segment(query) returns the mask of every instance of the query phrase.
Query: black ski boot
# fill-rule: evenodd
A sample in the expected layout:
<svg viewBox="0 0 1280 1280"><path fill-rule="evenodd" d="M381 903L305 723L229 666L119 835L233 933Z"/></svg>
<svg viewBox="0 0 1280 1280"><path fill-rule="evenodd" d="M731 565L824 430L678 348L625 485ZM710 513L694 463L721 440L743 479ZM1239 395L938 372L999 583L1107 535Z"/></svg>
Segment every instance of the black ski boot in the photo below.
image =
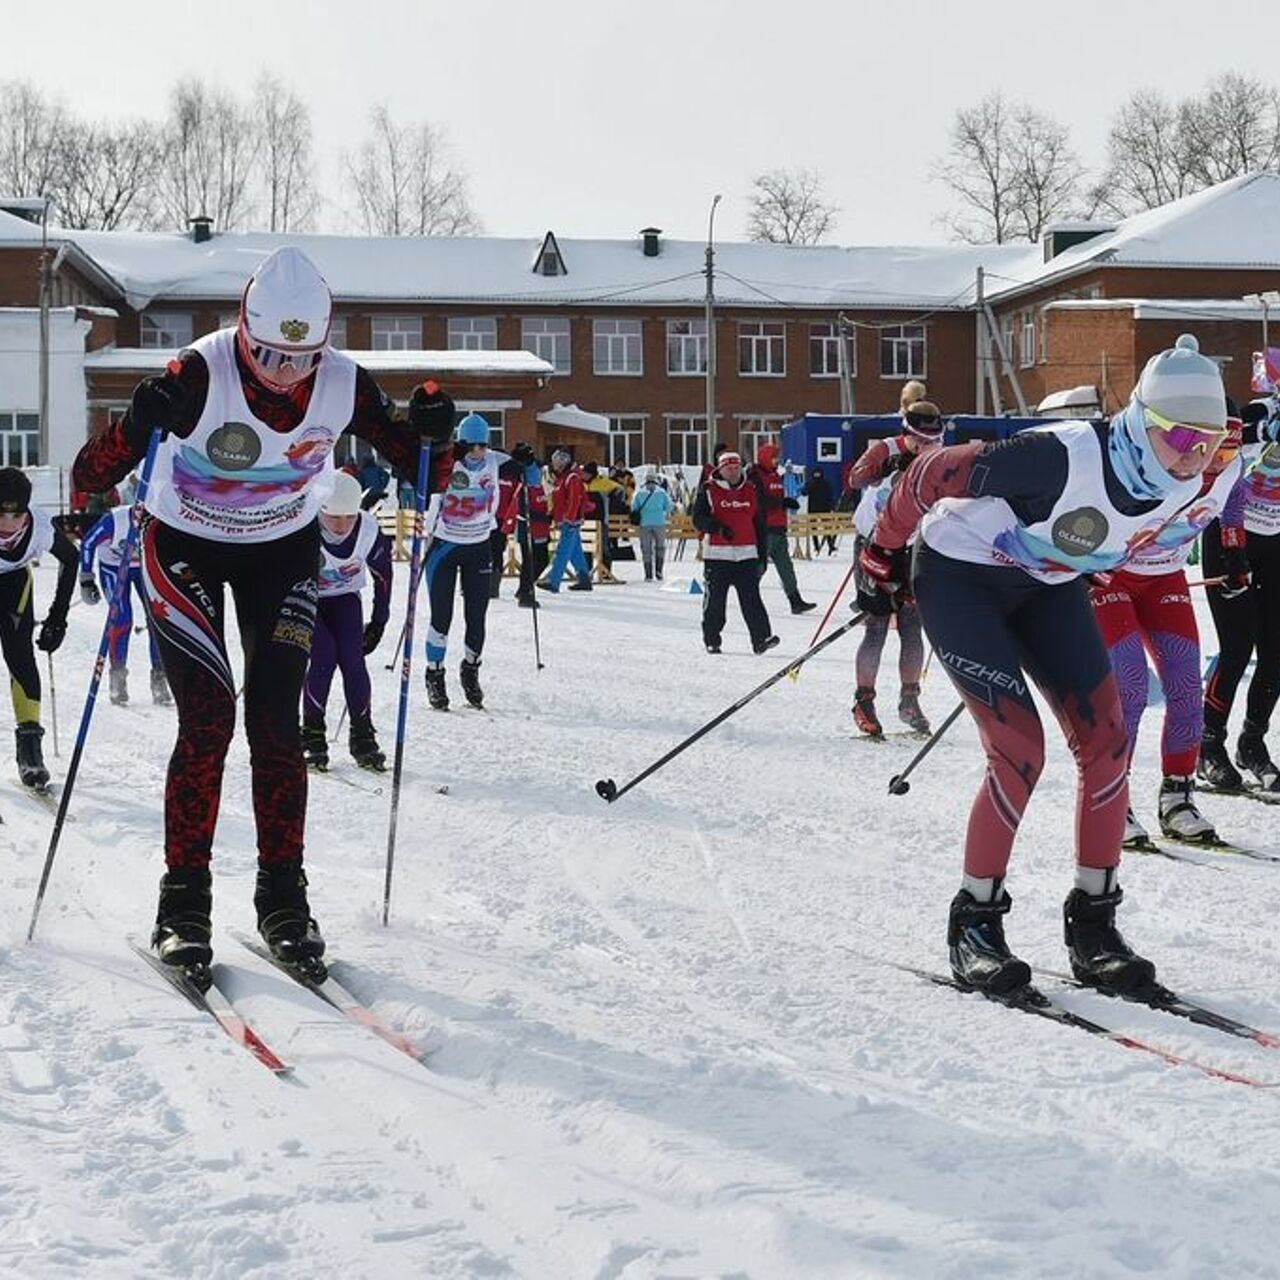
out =
<svg viewBox="0 0 1280 1280"><path fill-rule="evenodd" d="M122 664L113 664L109 669L109 694L110 702L114 705L127 705L129 701L127 673L127 667Z"/></svg>
<svg viewBox="0 0 1280 1280"><path fill-rule="evenodd" d="M307 896L307 878L299 860L274 867L259 867L254 898L259 933L276 959L301 970L316 981L322 981L326 971L321 958L325 950L325 943L310 912Z"/></svg>
<svg viewBox="0 0 1280 1280"><path fill-rule="evenodd" d="M753 652L758 655L764 654L780 644L780 637L771 634L758 643L753 643Z"/></svg>
<svg viewBox="0 0 1280 1280"><path fill-rule="evenodd" d="M956 980L964 986L991 996L1006 996L1031 982L1030 966L1010 953L1004 935L1002 918L1009 910L1013 902L997 878L992 902L978 902L969 890L963 888L952 901L949 914L948 941L951 971Z"/></svg>
<svg viewBox="0 0 1280 1280"><path fill-rule="evenodd" d="M1115 908L1123 900L1122 890L1112 881L1108 892L1092 895L1079 888L1072 889L1064 904L1064 938L1068 949L1072 971L1079 982L1121 995L1154 984L1155 970L1153 963L1137 955L1127 944L1115 925Z"/></svg>
<svg viewBox="0 0 1280 1280"><path fill-rule="evenodd" d="M480 660L470 661L464 659L459 670L460 680L467 702L476 709L483 709L483 692L479 679Z"/></svg>
<svg viewBox="0 0 1280 1280"><path fill-rule="evenodd" d="M1227 791L1239 791L1243 786L1243 777L1231 762L1225 744L1226 730L1205 726L1203 733L1197 765L1197 776L1210 788Z"/></svg>
<svg viewBox="0 0 1280 1280"><path fill-rule="evenodd" d="M156 921L150 944L163 963L186 970L205 970L203 984L198 973L190 976L204 990L208 984L207 970L212 960L211 937L211 872L206 869L178 869L166 871L161 880Z"/></svg>
<svg viewBox="0 0 1280 1280"><path fill-rule="evenodd" d="M443 666L427 666L425 673L425 680L429 704L432 709L440 711L448 711L450 705L445 682L445 671Z"/></svg>
<svg viewBox="0 0 1280 1280"><path fill-rule="evenodd" d="M16 728L16 758L22 785L40 791L48 789L50 776L43 760L41 743L44 733L43 727L33 722L19 724Z"/></svg>
<svg viewBox="0 0 1280 1280"><path fill-rule="evenodd" d="M568 591L584 591L588 592L593 590L593 586L590 574L579 574L575 582L569 586Z"/></svg>
<svg viewBox="0 0 1280 1280"><path fill-rule="evenodd" d="M155 705L167 706L172 704L173 699L163 667L151 667L150 680L151 696Z"/></svg>
<svg viewBox="0 0 1280 1280"><path fill-rule="evenodd" d="M812 610L817 607L815 602L808 602L802 599L803 598L797 593L789 598L790 610L793 615L803 614Z"/></svg>
<svg viewBox="0 0 1280 1280"><path fill-rule="evenodd" d="M326 726L324 720L317 721L304 722L301 732L301 743L306 765L319 771L328 770L329 758Z"/></svg>
<svg viewBox="0 0 1280 1280"><path fill-rule="evenodd" d="M531 591L526 592L522 589L517 592L516 598L518 606L522 608L537 609L539 606Z"/></svg>
<svg viewBox="0 0 1280 1280"><path fill-rule="evenodd" d="M384 752L380 749L370 715L366 713L362 716L352 716L349 732L349 747L351 755L359 767L378 772L384 772L386 768L386 760Z"/></svg>
<svg viewBox="0 0 1280 1280"><path fill-rule="evenodd" d="M1260 790L1270 792L1280 792L1280 771L1271 759L1265 741L1265 727L1259 727L1246 718L1237 746L1236 763L1239 768L1256 776Z"/></svg>
<svg viewBox="0 0 1280 1280"><path fill-rule="evenodd" d="M919 683L903 684L901 689L898 710L899 719L916 733L927 736L931 733L931 727L920 706L919 699L920 687Z"/></svg>

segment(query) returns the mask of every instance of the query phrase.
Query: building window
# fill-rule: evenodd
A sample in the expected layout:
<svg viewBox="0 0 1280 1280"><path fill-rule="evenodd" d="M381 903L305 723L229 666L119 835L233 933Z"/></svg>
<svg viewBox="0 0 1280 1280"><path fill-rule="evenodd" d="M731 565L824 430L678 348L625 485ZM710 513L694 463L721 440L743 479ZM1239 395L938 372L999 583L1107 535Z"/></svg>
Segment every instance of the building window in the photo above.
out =
<svg viewBox="0 0 1280 1280"><path fill-rule="evenodd" d="M707 369L706 323L704 319L691 320L668 320L666 326L666 351L667 373L672 376L706 375Z"/></svg>
<svg viewBox="0 0 1280 1280"><path fill-rule="evenodd" d="M39 418L38 413L0 412L0 466L25 467L41 465Z"/></svg>
<svg viewBox="0 0 1280 1280"><path fill-rule="evenodd" d="M505 411L500 409L471 408L464 402L460 402L455 405L455 425L470 413L475 413L489 424L489 446L496 449L505 449Z"/></svg>
<svg viewBox="0 0 1280 1280"><path fill-rule="evenodd" d="M810 375L815 378L833 378L840 376L840 347L841 337L839 327L836 323L812 323L809 327ZM845 357L848 361L850 377L856 377L856 343L847 335L844 340Z"/></svg>
<svg viewBox="0 0 1280 1280"><path fill-rule="evenodd" d="M840 462L842 458L842 438L838 437L817 437L815 442L816 446L816 459L820 462Z"/></svg>
<svg viewBox="0 0 1280 1280"><path fill-rule="evenodd" d="M785 376L785 325L781 322L762 322L740 322L738 326L738 346L739 350L738 371L741 376L765 376L778 377Z"/></svg>
<svg viewBox="0 0 1280 1280"><path fill-rule="evenodd" d="M1002 360L1000 351L997 352L998 367L1003 369L1003 359L1008 359L1011 364L1015 354L1015 315L1007 314L1001 318L1001 329L1003 349L1003 358Z"/></svg>
<svg viewBox="0 0 1280 1280"><path fill-rule="evenodd" d="M496 319L492 317L450 317L447 323L447 341L449 350L493 351L497 349Z"/></svg>
<svg viewBox="0 0 1280 1280"><path fill-rule="evenodd" d="M422 349L422 322L419 316L376 315L372 318L371 333L372 349L376 351L402 351Z"/></svg>
<svg viewBox="0 0 1280 1280"><path fill-rule="evenodd" d="M609 465L634 469L644 462L644 437L645 415L610 414L609 419L610 426L609 443Z"/></svg>
<svg viewBox="0 0 1280 1280"><path fill-rule="evenodd" d="M926 331L924 325L900 325L882 328L880 332L880 371L882 377L899 379L926 378Z"/></svg>
<svg viewBox="0 0 1280 1280"><path fill-rule="evenodd" d="M628 375L637 376L643 374L642 321L627 319L597 319L593 326L593 371L598 375Z"/></svg>
<svg viewBox="0 0 1280 1280"><path fill-rule="evenodd" d="M781 429L791 418L787 416L759 415L739 418L739 449L746 465L757 461L759 449L768 444L779 445Z"/></svg>
<svg viewBox="0 0 1280 1280"><path fill-rule="evenodd" d="M532 317L522 320L522 347L533 354L549 362L557 374L567 374L571 373L570 323L568 318Z"/></svg>
<svg viewBox="0 0 1280 1280"><path fill-rule="evenodd" d="M1020 365L1024 368L1034 365L1036 354L1036 341L1035 312L1031 310L1024 310L1021 315L1021 332Z"/></svg>
<svg viewBox="0 0 1280 1280"><path fill-rule="evenodd" d="M346 349L348 344L347 333L347 319L345 315L336 315L332 315L329 337L329 345L337 349Z"/></svg>
<svg viewBox="0 0 1280 1280"><path fill-rule="evenodd" d="M148 311L141 315L141 344L143 348L161 349L182 348L190 345L193 339L193 318L190 313L157 311Z"/></svg>
<svg viewBox="0 0 1280 1280"><path fill-rule="evenodd" d="M668 448L668 459L671 463L701 466L707 458L706 415L696 416L678 416L669 418L667 424Z"/></svg>

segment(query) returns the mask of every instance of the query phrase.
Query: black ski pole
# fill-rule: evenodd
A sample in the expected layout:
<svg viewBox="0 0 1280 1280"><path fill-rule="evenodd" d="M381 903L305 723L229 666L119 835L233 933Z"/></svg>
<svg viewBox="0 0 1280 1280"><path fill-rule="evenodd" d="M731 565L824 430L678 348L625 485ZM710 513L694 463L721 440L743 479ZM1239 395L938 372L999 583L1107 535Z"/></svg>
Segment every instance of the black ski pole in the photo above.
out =
<svg viewBox="0 0 1280 1280"><path fill-rule="evenodd" d="M895 775L890 779L888 792L892 795L906 795L910 789L910 784L907 780L908 776L929 753L965 708L965 704L961 701L953 710L946 719L919 750L901 774Z"/></svg>
<svg viewBox="0 0 1280 1280"><path fill-rule="evenodd" d="M652 774L656 772L694 743L744 707L765 691L785 678L844 634L862 623L868 615L860 610L849 620L833 631L682 741L675 747L620 787L610 778L599 779L594 786L597 794L607 802L612 803Z"/></svg>
<svg viewBox="0 0 1280 1280"><path fill-rule="evenodd" d="M33 938L87 738L108 652L112 630L120 615L130 587L130 568L138 539L143 507L161 437L160 429L153 429L141 470L129 528L122 550L115 588L110 603L76 739L63 785L27 934L28 943Z"/></svg>
<svg viewBox="0 0 1280 1280"><path fill-rule="evenodd" d="M541 671L545 665L541 660L538 618L538 602L536 598L532 552L532 542L529 523L529 510L527 484L522 480L520 492L520 514L518 523L522 557L521 572L521 589L528 589L532 620L536 670Z"/></svg>

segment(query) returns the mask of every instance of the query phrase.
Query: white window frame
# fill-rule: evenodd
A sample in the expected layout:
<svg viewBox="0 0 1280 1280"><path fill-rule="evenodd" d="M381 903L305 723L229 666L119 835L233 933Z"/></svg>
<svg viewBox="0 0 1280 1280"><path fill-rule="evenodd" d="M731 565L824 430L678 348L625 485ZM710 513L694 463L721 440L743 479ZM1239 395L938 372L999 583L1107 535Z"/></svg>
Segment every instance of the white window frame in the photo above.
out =
<svg viewBox="0 0 1280 1280"><path fill-rule="evenodd" d="M880 343L880 377L885 380L927 379L927 345L928 333L926 325L908 325L884 326L879 331ZM890 368L886 371L886 353L892 357L888 362ZM915 358L918 352L919 358L918 365Z"/></svg>
<svg viewBox="0 0 1280 1280"><path fill-rule="evenodd" d="M40 448L40 415L35 410L0 411L0 466L29 467L41 465Z"/></svg>
<svg viewBox="0 0 1280 1280"><path fill-rule="evenodd" d="M668 462L681 465L702 466L707 460L707 439L706 414L700 415L668 415L666 421L666 443ZM694 457L688 457L690 441ZM674 446L678 441L681 446L678 454Z"/></svg>
<svg viewBox="0 0 1280 1280"><path fill-rule="evenodd" d="M840 375L840 343L844 341L851 379L857 377L857 357L856 342L848 340L847 335L842 335L838 324L833 322L811 322L809 326L809 377L817 379L837 379ZM815 353L819 358L815 363Z"/></svg>
<svg viewBox="0 0 1280 1280"><path fill-rule="evenodd" d="M404 315L374 315L371 320L371 349L375 351L406 351L422 349L422 320L420 316Z"/></svg>
<svg viewBox="0 0 1280 1280"><path fill-rule="evenodd" d="M328 341L329 345L337 349L346 349L348 342L347 331L348 333L347 316L334 314L331 318L331 323Z"/></svg>
<svg viewBox="0 0 1280 1280"><path fill-rule="evenodd" d="M481 351L497 351L497 322L495 317L468 317L449 317L447 323L447 349L452 350Z"/></svg>
<svg viewBox="0 0 1280 1280"><path fill-rule="evenodd" d="M1016 316L1012 313L1008 313L1001 317L1001 331L1004 354L1011 364L1015 358L1016 348ZM996 355L999 362L1001 359L1001 352L997 349ZM998 367L1003 371L1003 367L1001 363Z"/></svg>
<svg viewBox="0 0 1280 1280"><path fill-rule="evenodd" d="M524 317L521 323L521 342L524 349L549 362L556 374L567 375L571 373L571 331L570 320L566 317Z"/></svg>
<svg viewBox="0 0 1280 1280"><path fill-rule="evenodd" d="M1036 341L1035 310L1027 309L1021 312L1021 322L1019 362L1021 368L1028 368L1034 366L1036 355Z"/></svg>
<svg viewBox="0 0 1280 1280"><path fill-rule="evenodd" d="M753 463L757 459L759 449L767 444L781 445L781 428L794 419L787 415L760 415L739 416L739 450L746 464Z"/></svg>
<svg viewBox="0 0 1280 1280"><path fill-rule="evenodd" d="M666 370L669 377L686 377L705 376L707 371L706 319L668 319L666 323Z"/></svg>
<svg viewBox="0 0 1280 1280"><path fill-rule="evenodd" d="M817 462L842 462L842 453L843 441L841 436L822 436L815 438L815 454Z"/></svg>
<svg viewBox="0 0 1280 1280"><path fill-rule="evenodd" d="M644 373L643 342L643 321L630 318L611 318L593 320L593 371L596 376L617 377L642 377Z"/></svg>
<svg viewBox="0 0 1280 1280"><path fill-rule="evenodd" d="M738 374L743 377L763 377L780 378L786 376L786 327L784 321L738 321Z"/></svg>
<svg viewBox="0 0 1280 1280"><path fill-rule="evenodd" d="M179 349L189 346L193 340L194 316L189 312L158 310L143 312L140 318L140 346L145 349Z"/></svg>
<svg viewBox="0 0 1280 1280"><path fill-rule="evenodd" d="M609 464L633 470L644 463L645 430L648 414L609 414Z"/></svg>

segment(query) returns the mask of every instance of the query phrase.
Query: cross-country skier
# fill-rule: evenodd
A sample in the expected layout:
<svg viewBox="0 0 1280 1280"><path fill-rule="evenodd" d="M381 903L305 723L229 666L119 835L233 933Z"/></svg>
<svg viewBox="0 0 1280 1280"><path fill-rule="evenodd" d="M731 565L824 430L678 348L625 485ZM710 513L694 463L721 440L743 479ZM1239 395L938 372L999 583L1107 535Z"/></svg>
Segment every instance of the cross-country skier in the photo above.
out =
<svg viewBox="0 0 1280 1280"><path fill-rule="evenodd" d="M360 767L382 772L386 759L378 744L371 716L371 685L365 659L379 644L389 615L392 572L391 542L369 510L362 509L362 492L359 480L340 470L319 514L322 561L318 581L318 604L315 629L303 696L302 744L307 764L323 771L329 762L325 712L335 669L341 670L349 721L349 751ZM370 621L364 624L362 594L369 577L373 579L374 597Z"/></svg>
<svg viewBox="0 0 1280 1280"><path fill-rule="evenodd" d="M114 598L123 549L132 517L132 506L121 505L104 514L81 541L79 566L81 598L86 605L96 606L105 595L108 603ZM122 596L120 610L109 636L108 645L110 701L118 706L129 702L127 661L133 627L132 595L136 592L145 609L145 598L140 565L135 557L131 565L129 587ZM147 628L150 664L150 685L153 702L159 705L169 705L172 701L154 631L148 619ZM93 575L96 558L101 589Z"/></svg>
<svg viewBox="0 0 1280 1280"><path fill-rule="evenodd" d="M224 637L225 592L231 589L244 652L244 721L249 742L259 861L255 895L259 930L273 953L286 962L317 966L325 946L309 906L303 856L307 782L297 715L315 621L320 544L317 514L333 483L332 447L345 429L370 442L402 478L416 476L420 441L447 438L453 428L454 404L433 383L418 387L410 400L408 428L393 419L391 403L367 372L328 345L332 305L328 287L307 256L287 246L266 257L245 286L237 324L200 337L159 377L144 378L133 393L129 412L83 446L72 471L78 487L96 492L112 486L143 459L153 428L163 432L141 532L141 558L148 606L178 710L178 736L169 766L165 808L165 859L153 943L162 961L186 968L206 966L211 958L211 857L224 762L235 724L236 684Z"/></svg>
<svg viewBox="0 0 1280 1280"><path fill-rule="evenodd" d="M53 601L42 624L34 646L52 655L65 638L67 614L79 559L73 544L42 509L31 507L32 483L17 467L0 467L0 648L9 671L16 726L16 757L22 785L43 791L49 784L49 773L43 760L41 741L44 731L40 723L41 682L32 643L34 624L34 582L30 566L40 556L51 551L60 565Z"/></svg>
<svg viewBox="0 0 1280 1280"><path fill-rule="evenodd" d="M431 708L449 710L444 664L459 578L464 602L464 656L458 672L466 701L475 708L483 708L483 692L479 679L492 570L490 542L499 496L499 472L510 456L489 448L489 423L473 412L461 420L451 469L442 487L432 495L427 527L432 537L424 569L430 612L426 641L426 687Z"/></svg>
<svg viewBox="0 0 1280 1280"><path fill-rule="evenodd" d="M848 488L862 491L853 518L858 533L855 542L855 565L898 478L919 453L941 445L945 423L933 402L918 401L902 411L903 431L899 436L872 441L847 474ZM919 702L924 653L919 614L912 596L906 586L891 599L899 637L899 667L900 689L898 712L900 720L916 732L927 735L931 729ZM875 708L875 688L882 652L892 617L878 613L867 617L855 659L856 687L852 710L858 730L872 738L883 738L883 730ZM859 569L855 568L861 589L868 587Z"/></svg>
<svg viewBox="0 0 1280 1280"><path fill-rule="evenodd" d="M1215 790L1239 790L1244 783L1238 768L1250 774L1264 791L1280 792L1280 771L1271 759L1265 738L1280 692L1280 442L1280 403L1274 395L1246 406L1243 528L1211 526L1204 538L1203 568L1206 578L1226 578L1206 589L1218 639L1219 654L1204 693L1204 734L1198 771L1201 778ZM1237 688L1254 653L1257 663L1247 691L1244 722L1238 739L1234 767L1226 749L1228 725Z"/></svg>
<svg viewBox="0 0 1280 1280"><path fill-rule="evenodd" d="M1199 636L1184 567L1195 540L1210 522L1220 518L1223 531L1239 530L1243 512L1242 464L1240 458L1241 425L1235 405L1227 402L1228 433L1202 475L1200 496L1172 519L1119 570L1096 576L1089 594L1116 678L1128 736L1130 761L1148 696L1147 651L1152 656L1164 695L1165 709L1161 748L1163 776L1158 797L1159 825L1165 836L1207 844L1218 842L1217 833L1195 804L1194 781L1203 723ZM1129 805L1126 818L1125 847L1149 847L1149 838Z"/></svg>
<svg viewBox="0 0 1280 1280"><path fill-rule="evenodd" d="M1073 970L1080 980L1109 990L1133 990L1153 982L1155 967L1128 946L1114 923L1122 892L1116 878L1127 807L1127 737L1116 684L1081 575L1115 569L1198 497L1202 473L1226 434L1225 397L1217 365L1199 354L1195 339L1186 335L1147 362L1127 407L1107 425L1073 422L1027 431L999 444L973 443L935 450L918 458L895 488L861 560L878 591L865 594L865 607L885 609L909 574L907 544L920 529L912 584L927 636L978 725L987 758L987 775L969 816L962 887L951 904L948 938L952 971L959 982L989 994L1009 993L1030 983L1030 967L1010 953L1002 926L1012 901L1003 886L1012 841L1045 759L1043 732L1027 676L1037 683L1062 726L1077 763L1076 882L1064 905L1065 935Z"/></svg>

